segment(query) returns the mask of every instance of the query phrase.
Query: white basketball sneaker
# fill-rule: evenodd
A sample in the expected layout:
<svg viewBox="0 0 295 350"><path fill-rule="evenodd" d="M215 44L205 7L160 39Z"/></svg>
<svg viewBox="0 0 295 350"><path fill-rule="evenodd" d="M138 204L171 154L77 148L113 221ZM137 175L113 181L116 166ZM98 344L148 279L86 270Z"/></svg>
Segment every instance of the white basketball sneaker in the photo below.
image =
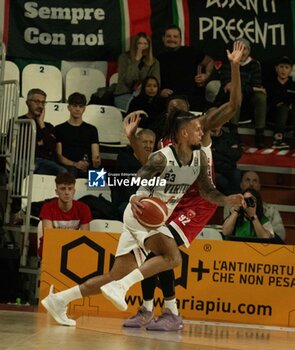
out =
<svg viewBox="0 0 295 350"><path fill-rule="evenodd" d="M76 326L76 321L69 318L68 318L66 313L67 311L67 307L65 303L62 298L52 292L54 287L53 284L50 288L49 295L41 301L42 304L49 313L55 320L57 322L62 325L71 326Z"/></svg>
<svg viewBox="0 0 295 350"><path fill-rule="evenodd" d="M128 307L126 302L125 301L125 297L126 291L118 281L113 281L104 285L100 288L103 295L110 301L121 311L126 311Z"/></svg>

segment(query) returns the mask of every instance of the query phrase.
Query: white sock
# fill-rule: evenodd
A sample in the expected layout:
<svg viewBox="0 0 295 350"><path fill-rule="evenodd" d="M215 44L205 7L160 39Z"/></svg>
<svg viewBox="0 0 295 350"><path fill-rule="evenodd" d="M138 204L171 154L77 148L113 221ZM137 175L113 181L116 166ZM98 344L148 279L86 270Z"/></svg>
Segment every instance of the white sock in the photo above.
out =
<svg viewBox="0 0 295 350"><path fill-rule="evenodd" d="M81 298L82 298L82 295L80 290L79 285L77 285L73 287L61 292L57 293L59 297L61 297L65 302L67 304L74 300Z"/></svg>
<svg viewBox="0 0 295 350"><path fill-rule="evenodd" d="M138 282L144 279L144 278L142 274L138 268L137 268L127 275L120 280L118 280L122 286L126 291L133 285Z"/></svg>
<svg viewBox="0 0 295 350"><path fill-rule="evenodd" d="M179 313L178 312L176 300L175 298L171 300L164 300L164 304L165 308L168 308L173 314L178 316Z"/></svg>
<svg viewBox="0 0 295 350"><path fill-rule="evenodd" d="M153 299L149 300L143 300L143 302L142 306L144 306L145 307L147 311L152 312L153 310Z"/></svg>

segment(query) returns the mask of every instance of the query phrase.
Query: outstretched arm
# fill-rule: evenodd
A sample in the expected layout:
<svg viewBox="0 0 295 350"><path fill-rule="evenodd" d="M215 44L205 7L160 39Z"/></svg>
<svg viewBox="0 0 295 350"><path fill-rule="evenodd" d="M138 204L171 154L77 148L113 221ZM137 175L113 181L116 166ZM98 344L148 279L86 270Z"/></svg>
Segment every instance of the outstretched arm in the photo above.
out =
<svg viewBox="0 0 295 350"><path fill-rule="evenodd" d="M234 47L232 53L227 49L227 56L230 62L231 68L231 84L230 97L229 102L222 105L218 108L209 110L203 121L203 128L204 132L206 132L222 125L231 119L234 115L239 109L241 105L242 96L241 92L240 69L240 61L242 56L244 45L240 41L234 43Z"/></svg>
<svg viewBox="0 0 295 350"><path fill-rule="evenodd" d="M150 153L146 152L142 146L138 143L138 139L136 135L136 131L137 131L140 120L141 120L140 115L144 111L134 111L126 116L124 122L124 129L127 137L133 150L136 157L143 166L147 161Z"/></svg>

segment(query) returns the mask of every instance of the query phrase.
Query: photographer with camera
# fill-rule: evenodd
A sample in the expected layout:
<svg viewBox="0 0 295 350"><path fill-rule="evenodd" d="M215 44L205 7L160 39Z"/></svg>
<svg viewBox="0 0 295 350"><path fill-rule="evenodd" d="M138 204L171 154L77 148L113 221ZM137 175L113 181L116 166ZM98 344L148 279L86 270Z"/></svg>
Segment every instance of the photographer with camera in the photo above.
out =
<svg viewBox="0 0 295 350"><path fill-rule="evenodd" d="M227 236L246 237L269 238L274 238L274 233L273 228L270 222L263 212L263 205L260 193L253 189L249 188L242 192L244 199L244 204L240 207L236 207L232 208L231 213L225 220L223 224L223 235Z"/></svg>

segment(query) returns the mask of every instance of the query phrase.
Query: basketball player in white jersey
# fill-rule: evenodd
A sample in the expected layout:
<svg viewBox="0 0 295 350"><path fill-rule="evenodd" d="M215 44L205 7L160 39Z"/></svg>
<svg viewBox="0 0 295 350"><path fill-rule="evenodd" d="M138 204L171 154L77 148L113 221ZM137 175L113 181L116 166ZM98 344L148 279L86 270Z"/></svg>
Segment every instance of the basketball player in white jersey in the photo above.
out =
<svg viewBox="0 0 295 350"><path fill-rule="evenodd" d="M158 275L164 296L164 307L162 315L156 320L153 319L153 301L154 293L157 283L157 275L143 281L142 280L143 302L136 315L127 320L122 324L126 327L138 328L145 327L150 330L175 331L183 328L183 324L182 319L178 312L175 295L174 280L174 272L171 270L163 272ZM214 213L217 207L214 203L208 201L200 195L196 182L190 188L183 197L167 221L168 226L179 245L185 245L187 248L195 238L202 230ZM206 154L208 161L208 176L213 181L213 172L210 130L218 125L222 125L232 117L240 106L241 100L240 72L239 67L244 47L242 43L236 42L234 46L233 52L227 52L228 58L231 63L231 79L232 88L229 102L221 106L217 109L210 111L199 118L204 134L201 141L202 149ZM134 112L134 114L129 116L130 120L129 126L126 121L125 127L133 148L137 149L134 137L138 122L139 113ZM185 97L177 96L170 100L167 109L167 113L174 108L187 111L190 108ZM166 146L172 143L166 136L161 142L160 146ZM145 154L137 155L143 163L146 161ZM134 198L134 204L137 205L136 198Z"/></svg>
<svg viewBox="0 0 295 350"><path fill-rule="evenodd" d="M66 312L68 303L76 299L102 292L119 310L127 310L125 299L126 292L134 284L146 278L165 270L172 269L181 263L181 256L171 232L165 227L154 230L148 230L139 224L132 215L129 205L126 209L124 226L113 267L109 273L89 279L84 283L53 295L53 285L50 289L49 295L41 301L43 305L57 322L64 325L73 326L77 323L68 318ZM169 136L174 142L174 146L152 154L146 165L142 167L140 174L143 178L150 179L159 175L168 179L168 185L173 185L173 180L179 183L178 179L166 175L167 167L171 161L183 171L174 174L181 176L185 184L181 188L185 189L197 178L199 187L204 195L208 194L207 198L219 204L224 204L224 196L214 189L207 175L207 161L203 153L196 149L200 148L200 144L203 133L198 120L195 116L187 112L175 112L171 118ZM131 253L139 248L152 252L156 255L139 266L138 255ZM152 191L153 196L163 196L163 188L157 188ZM231 205L241 205L244 198L237 196ZM174 196L180 199L183 193L177 193L172 186ZM148 194L148 189L139 188L139 193ZM170 214L174 206L172 201L169 208Z"/></svg>

